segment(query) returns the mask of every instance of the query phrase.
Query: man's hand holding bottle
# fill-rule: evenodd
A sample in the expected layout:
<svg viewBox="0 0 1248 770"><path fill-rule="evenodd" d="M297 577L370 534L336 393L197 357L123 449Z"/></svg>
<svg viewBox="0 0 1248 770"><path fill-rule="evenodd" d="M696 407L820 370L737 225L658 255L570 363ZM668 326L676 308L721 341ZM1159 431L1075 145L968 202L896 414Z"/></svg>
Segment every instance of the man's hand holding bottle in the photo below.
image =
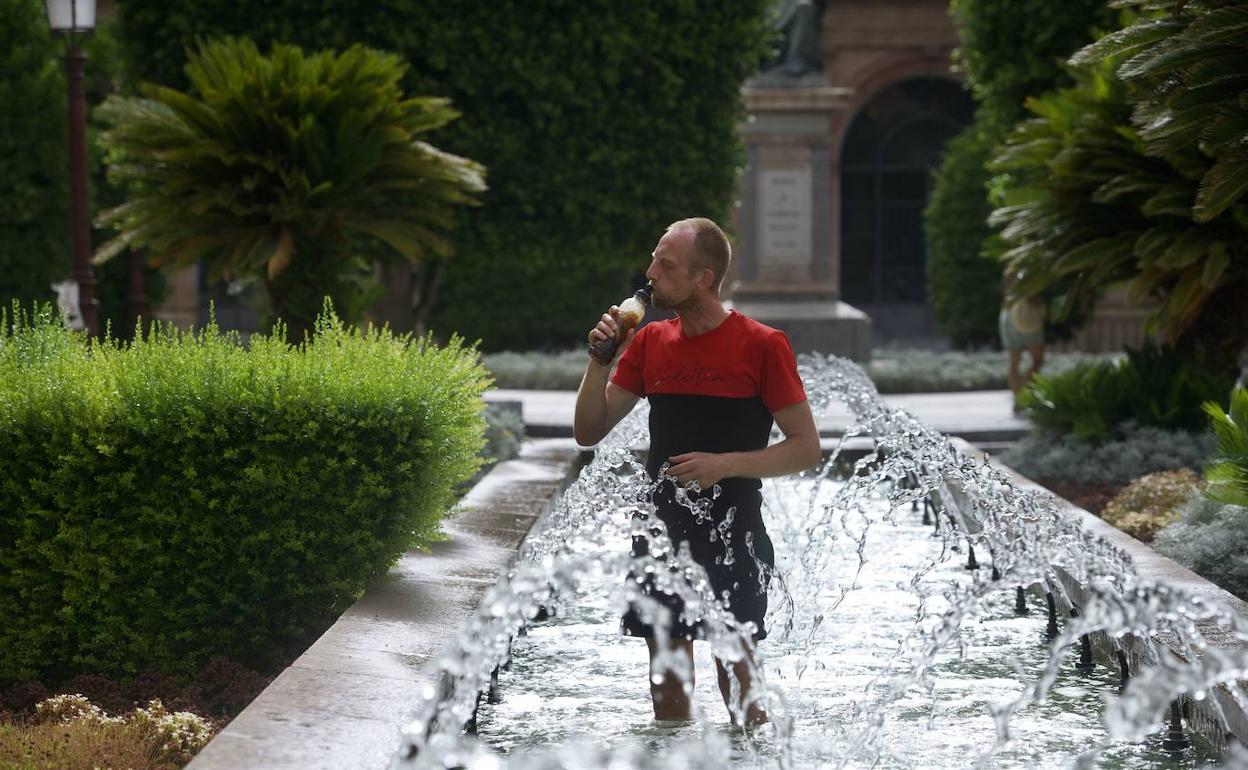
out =
<svg viewBox="0 0 1248 770"><path fill-rule="evenodd" d="M605 313L588 335L588 345L590 357L601 366L610 366L618 355L632 340L650 302L650 287L646 286L636 291L633 296L625 300L618 306L614 305Z"/></svg>

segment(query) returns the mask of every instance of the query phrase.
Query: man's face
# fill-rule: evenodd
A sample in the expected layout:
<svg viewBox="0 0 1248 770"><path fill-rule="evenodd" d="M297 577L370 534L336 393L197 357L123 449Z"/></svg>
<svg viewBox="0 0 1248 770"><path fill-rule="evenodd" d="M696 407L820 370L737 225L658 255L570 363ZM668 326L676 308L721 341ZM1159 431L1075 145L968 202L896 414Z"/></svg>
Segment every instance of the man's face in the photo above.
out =
<svg viewBox="0 0 1248 770"><path fill-rule="evenodd" d="M692 301L698 288L697 279L703 270L691 270L692 252L694 233L688 230L667 231L661 238L652 255L652 261L645 274L652 284L652 303L655 308L678 310Z"/></svg>

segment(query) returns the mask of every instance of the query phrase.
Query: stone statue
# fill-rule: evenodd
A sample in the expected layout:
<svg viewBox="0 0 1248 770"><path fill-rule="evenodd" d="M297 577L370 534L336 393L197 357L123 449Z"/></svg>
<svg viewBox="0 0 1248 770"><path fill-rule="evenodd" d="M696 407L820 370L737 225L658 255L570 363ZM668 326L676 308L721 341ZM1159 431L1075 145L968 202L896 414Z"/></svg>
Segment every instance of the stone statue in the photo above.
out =
<svg viewBox="0 0 1248 770"><path fill-rule="evenodd" d="M821 16L827 0L779 0L774 26L783 35L778 57L764 70L768 75L782 74L792 77L800 77L821 70L820 49Z"/></svg>

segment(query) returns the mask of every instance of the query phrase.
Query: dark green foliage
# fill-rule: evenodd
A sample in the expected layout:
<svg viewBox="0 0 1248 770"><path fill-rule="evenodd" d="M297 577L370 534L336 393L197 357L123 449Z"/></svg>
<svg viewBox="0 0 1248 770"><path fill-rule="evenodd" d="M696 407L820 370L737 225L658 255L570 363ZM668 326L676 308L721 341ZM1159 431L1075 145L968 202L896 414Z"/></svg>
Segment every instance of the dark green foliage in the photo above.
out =
<svg viewBox="0 0 1248 770"><path fill-rule="evenodd" d="M928 258L926 264L929 295L939 331L948 337L955 348L964 349L997 343L997 317L1001 302L1001 265L981 253L983 245L992 233L986 219L991 211L986 186L990 175L986 168L1000 135L985 125L981 110L975 121L947 145L941 166L935 171L931 194L924 212L924 228Z"/></svg>
<svg viewBox="0 0 1248 770"><path fill-rule="evenodd" d="M96 259L107 260L130 247L148 249L161 264L183 267L204 259L213 277L254 277L263 281L273 315L286 321L293 341L312 329L323 297L328 294L351 322L358 321L363 309L371 264L352 243L352 237L365 238L412 262L452 253L446 234L455 222L452 206L473 203L484 186L480 165L429 146L422 137L458 116L444 99L405 96L399 85L406 69L399 57L359 46L307 54L297 47L277 44L265 57L250 40L226 39L202 43L185 68L192 85L187 92L143 83L140 97L110 97L98 111L109 127L101 139L110 154L110 179L129 188L126 202L101 213L101 220L118 228L117 236L99 248Z"/></svg>
<svg viewBox="0 0 1248 770"><path fill-rule="evenodd" d="M1067 83L1062 64L1067 57L1095 38L1096 31L1110 29L1116 19L1105 0L1066 0L1056 3L1045 0L1026 0L1004 3L997 0L951 0L950 11L958 30L960 43L955 55L959 67L971 87L976 100L991 114L990 120L1005 127L1022 116L1024 100Z"/></svg>
<svg viewBox="0 0 1248 770"><path fill-rule="evenodd" d="M1232 378L1199 367L1174 349L1151 346L1129 352L1127 358L1119 361L1087 364L1057 376L1038 375L1020 397L1020 404L1037 427L1058 434L1069 434L1083 440L1104 441L1120 435L1124 424L1130 423L1164 429L1203 432L1208 420L1199 405L1210 400L1224 405L1232 386Z"/></svg>
<svg viewBox="0 0 1248 770"><path fill-rule="evenodd" d="M343 48L357 42L398 53L410 63L406 92L449 97L463 117L432 138L438 146L482 163L491 173L482 208L463 213L430 326L483 339L486 349L565 347L582 339L589 323L627 290L630 277L645 267L649 253L667 223L686 216L727 217L743 155L736 129L742 117L739 88L766 54L767 0L642 0L625 3L609 0L394 2L362 4L345 0L210 0L192 4L150 0L119 0L125 38L138 76L180 88L185 51L199 36L244 35L265 46L277 40L310 49Z"/></svg>
<svg viewBox="0 0 1248 770"><path fill-rule="evenodd" d="M67 114L65 84L59 46L48 31L41 0L8 0L0 5L0 106L0 190L0 308L14 299L24 302L52 299L51 283L69 276Z"/></svg>
<svg viewBox="0 0 1248 770"><path fill-rule="evenodd" d="M1041 291L1066 295L1057 315L1089 308L1109 286L1126 283L1132 297L1159 301L1152 325L1209 368L1232 373L1248 340L1248 327L1238 321L1248 290L1248 202L1239 198L1248 188L1248 163L1241 151L1248 132L1248 115L1242 102L1243 31L1248 9L1243 2L1198 2L1171 4L1151 0L1121 5L1144 5L1143 15L1126 18L1127 26L1080 51L1072 60L1076 87L1028 101L1035 117L1018 125L992 168L1002 173L1003 205L991 215L1010 248L1005 257L1027 276L1016 287L1023 294Z"/></svg>
<svg viewBox="0 0 1248 770"><path fill-rule="evenodd" d="M932 191L924 215L929 293L938 327L957 348L974 347L997 342L997 315L1001 302L1001 269L987 219L992 209L988 188L991 174L984 168L1012 124L1023 116L1024 99L1069 82L1060 64L1064 58L1092 39L1096 28L1106 28L1113 19L1103 0L1074 0L1062 3L1034 0L1006 4L993 0L953 0L949 8L959 32L958 64L978 104L974 122L948 145L942 164L934 176Z"/></svg>
<svg viewBox="0 0 1248 770"><path fill-rule="evenodd" d="M1153 548L1240 598L1248 600L1248 507L1223 504L1202 495L1193 495L1181 511L1180 519L1160 532L1152 543Z"/></svg>
<svg viewBox="0 0 1248 770"><path fill-rule="evenodd" d="M16 300L24 304L54 299L51 283L69 278L68 171L67 106L61 42L51 38L40 0L17 0L0 4L0 104L14 106L0 111L0 308ZM120 87L120 50L111 24L104 23L85 41L87 102L94 105L107 92ZM124 263L94 270L101 325L111 322L115 333L129 333L126 310L127 274ZM95 207L117 205L119 192L107 182L95 143L95 121L88 117L89 187ZM148 306L153 308L164 294L164 280L155 270L148 269L145 295ZM91 236L96 243L101 241L101 230Z"/></svg>
<svg viewBox="0 0 1248 770"><path fill-rule="evenodd" d="M1213 430L1217 439L1216 454L1210 463L1206 475L1210 482L1207 492L1208 496L1223 503L1248 506L1248 389L1238 388L1232 393L1229 412L1223 409L1220 402L1206 403L1204 409L1212 419Z"/></svg>
<svg viewBox="0 0 1248 770"><path fill-rule="evenodd" d="M130 677L149 668L186 676L217 654L266 672L302 649L408 548L430 542L459 485L478 468L483 430L480 396L488 381L473 352L454 340L440 350L421 340L344 329L332 319L321 322L311 343L288 348L279 330L269 337L252 336L247 348L211 327L193 337L163 330L127 348L110 343L88 347L43 315L33 322L8 319L0 336L0 444L6 448L0 487L0 683L35 677L50 683L81 672Z"/></svg>

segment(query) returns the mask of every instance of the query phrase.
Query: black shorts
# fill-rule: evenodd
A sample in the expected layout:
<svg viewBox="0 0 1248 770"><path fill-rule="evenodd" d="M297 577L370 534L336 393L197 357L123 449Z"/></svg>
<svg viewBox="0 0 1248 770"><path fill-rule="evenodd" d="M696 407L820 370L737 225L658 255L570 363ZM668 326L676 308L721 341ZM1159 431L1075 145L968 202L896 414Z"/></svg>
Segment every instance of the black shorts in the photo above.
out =
<svg viewBox="0 0 1248 770"><path fill-rule="evenodd" d="M680 542L687 542L693 559L706 570L715 596L722 601L726 600L730 611L739 622L754 622L756 629L754 641L765 639L767 635L764 619L768 605L767 591L774 566L774 551L761 517L761 493L752 485L725 485L725 492L712 504L709 521L698 522L689 509L675 503L671 482L661 485L655 496L656 513L666 526L674 548L679 549ZM655 598L672 612L673 627L669 630L672 639L702 639L705 635L701 622L689 625L679 617L684 603L677 597L654 590L652 579L642 579L643 592ZM654 638L654 630L630 607L621 620L621 630L624 635ZM648 537L634 536L632 544L633 556L643 556L649 553ZM731 524L724 523L728 510L735 507Z"/></svg>

